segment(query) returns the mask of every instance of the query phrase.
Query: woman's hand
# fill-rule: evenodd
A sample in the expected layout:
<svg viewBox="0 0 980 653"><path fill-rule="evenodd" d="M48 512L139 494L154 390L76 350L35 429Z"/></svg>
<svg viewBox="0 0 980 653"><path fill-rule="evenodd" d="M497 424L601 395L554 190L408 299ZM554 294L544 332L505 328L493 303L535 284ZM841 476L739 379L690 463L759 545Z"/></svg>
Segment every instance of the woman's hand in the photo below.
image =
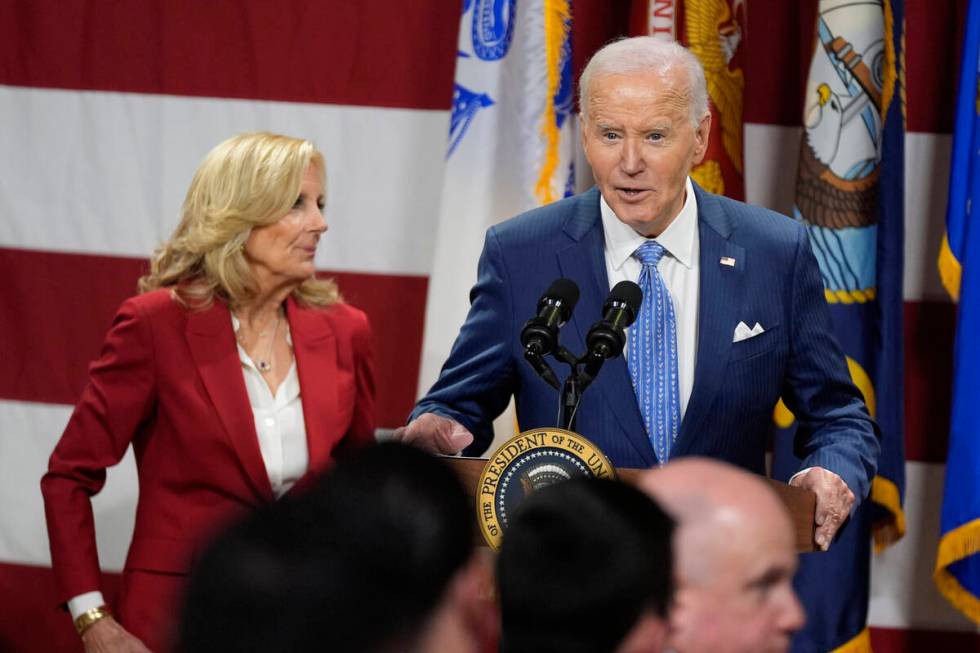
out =
<svg viewBox="0 0 980 653"><path fill-rule="evenodd" d="M86 653L151 653L141 641L131 634L110 615L92 624L81 636Z"/></svg>

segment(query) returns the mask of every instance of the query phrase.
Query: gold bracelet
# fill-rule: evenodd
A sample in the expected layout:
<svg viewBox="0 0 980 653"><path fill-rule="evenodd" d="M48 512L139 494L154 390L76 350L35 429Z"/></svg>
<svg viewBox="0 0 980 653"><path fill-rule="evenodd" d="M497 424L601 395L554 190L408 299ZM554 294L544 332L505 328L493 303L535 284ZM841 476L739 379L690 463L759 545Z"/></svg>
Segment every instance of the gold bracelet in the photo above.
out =
<svg viewBox="0 0 980 653"><path fill-rule="evenodd" d="M111 616L111 612L107 605L102 605L88 610L77 617L74 621L74 625L77 631L80 636L95 623L107 617Z"/></svg>

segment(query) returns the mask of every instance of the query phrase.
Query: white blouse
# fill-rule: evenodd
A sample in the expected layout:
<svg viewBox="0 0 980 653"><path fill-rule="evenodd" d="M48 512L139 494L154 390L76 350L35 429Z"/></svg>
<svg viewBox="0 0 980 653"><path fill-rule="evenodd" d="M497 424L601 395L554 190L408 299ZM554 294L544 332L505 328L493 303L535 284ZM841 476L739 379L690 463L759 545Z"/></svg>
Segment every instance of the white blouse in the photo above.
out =
<svg viewBox="0 0 980 653"><path fill-rule="evenodd" d="M253 360L239 343L237 348L242 367L247 392L252 410L261 453L274 494L278 498L287 492L307 471L309 462L308 450L300 389L295 358L274 396ZM232 314L232 324L237 335L240 325L239 320ZM286 341L292 346L291 334L286 323Z"/></svg>

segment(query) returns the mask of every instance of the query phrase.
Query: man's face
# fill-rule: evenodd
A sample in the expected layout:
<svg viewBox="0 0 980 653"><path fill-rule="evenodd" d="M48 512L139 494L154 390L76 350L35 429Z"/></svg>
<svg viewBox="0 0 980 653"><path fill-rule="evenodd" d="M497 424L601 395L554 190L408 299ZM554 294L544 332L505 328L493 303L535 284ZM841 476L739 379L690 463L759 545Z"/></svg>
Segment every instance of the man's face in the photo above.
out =
<svg viewBox="0 0 980 653"><path fill-rule="evenodd" d="M791 583L797 564L791 532L786 524L760 524L749 533L744 524L733 526L731 537L722 537L716 532L711 550L689 553L708 559L679 561L678 569L699 569L691 578L681 578L671 614L671 645L680 653L783 653L788 650L792 634L804 625L805 616Z"/></svg>
<svg viewBox="0 0 980 653"><path fill-rule="evenodd" d="M581 119L583 146L601 194L620 220L642 235L655 236L662 232L682 208L685 200L685 180L691 169L704 158L710 124L710 115L705 116L695 129L691 121L690 102L683 71L676 68L664 73L642 72L601 76L593 80L589 94L587 116Z"/></svg>

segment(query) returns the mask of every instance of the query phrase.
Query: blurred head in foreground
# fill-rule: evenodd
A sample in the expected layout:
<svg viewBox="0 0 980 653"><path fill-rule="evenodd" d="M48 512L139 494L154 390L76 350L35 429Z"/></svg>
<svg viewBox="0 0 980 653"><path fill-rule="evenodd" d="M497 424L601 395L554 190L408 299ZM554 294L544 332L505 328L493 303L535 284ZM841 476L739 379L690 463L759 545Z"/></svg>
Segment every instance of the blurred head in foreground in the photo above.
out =
<svg viewBox="0 0 980 653"><path fill-rule="evenodd" d="M679 653L744 653L783 652L788 650L792 634L804 625L804 614L791 582L797 566L793 529L784 505L762 478L713 460L685 458L645 473L639 482L679 523L674 536L676 594L670 616L669 646Z"/></svg>
<svg viewBox="0 0 980 653"><path fill-rule="evenodd" d="M373 652L402 651L475 651L483 618L480 613L488 575L484 563L473 555L473 514L458 478L443 463L414 448L387 443L365 450L334 468L305 494L280 501L227 533L208 551L192 578L186 602L179 650L188 653L226 651L266 653L336 650Z"/></svg>
<svg viewBox="0 0 980 653"><path fill-rule="evenodd" d="M523 501L515 513L504 536L498 562L498 580L502 617L502 653L614 651L622 653L653 653L660 651L666 631L665 616L671 593L671 550L672 520L642 492L619 482L594 479L580 479L559 483L535 492Z"/></svg>

